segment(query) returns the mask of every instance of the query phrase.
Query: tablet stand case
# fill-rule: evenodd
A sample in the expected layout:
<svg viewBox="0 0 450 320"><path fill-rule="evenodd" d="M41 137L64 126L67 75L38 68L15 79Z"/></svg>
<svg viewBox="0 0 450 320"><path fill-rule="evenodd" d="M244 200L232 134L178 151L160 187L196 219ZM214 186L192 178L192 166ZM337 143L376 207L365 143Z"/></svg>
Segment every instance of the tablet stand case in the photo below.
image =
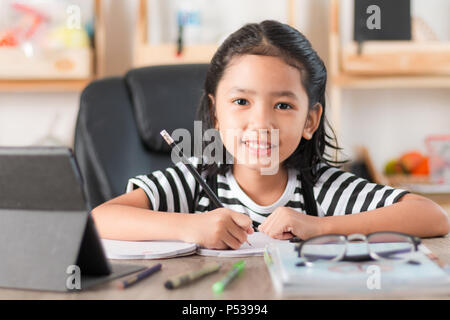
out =
<svg viewBox="0 0 450 320"><path fill-rule="evenodd" d="M79 171L70 149L64 148L32 147L34 148L0 148L0 287L57 291L73 291L65 285L73 273L66 273L69 266L77 265L81 272L81 290L100 283L143 269L145 267L132 265L110 265L106 258L92 218L86 204Z"/></svg>

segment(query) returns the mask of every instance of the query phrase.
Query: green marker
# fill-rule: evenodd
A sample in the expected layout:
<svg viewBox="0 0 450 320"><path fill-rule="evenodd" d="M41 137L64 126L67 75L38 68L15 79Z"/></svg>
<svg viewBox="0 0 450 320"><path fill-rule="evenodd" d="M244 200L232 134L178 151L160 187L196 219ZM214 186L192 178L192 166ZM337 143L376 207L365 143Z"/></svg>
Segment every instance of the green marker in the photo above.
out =
<svg viewBox="0 0 450 320"><path fill-rule="evenodd" d="M245 265L245 261L241 260L233 265L232 269L226 274L224 278L217 282L212 286L212 289L214 293L221 293L230 282L240 274L243 270Z"/></svg>

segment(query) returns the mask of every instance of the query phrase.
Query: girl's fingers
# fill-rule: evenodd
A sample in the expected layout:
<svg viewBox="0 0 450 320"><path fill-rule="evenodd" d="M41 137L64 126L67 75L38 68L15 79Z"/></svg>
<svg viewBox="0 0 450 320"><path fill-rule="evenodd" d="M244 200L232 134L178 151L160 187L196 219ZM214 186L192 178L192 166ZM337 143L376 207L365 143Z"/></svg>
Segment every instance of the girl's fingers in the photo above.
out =
<svg viewBox="0 0 450 320"><path fill-rule="evenodd" d="M228 249L229 246L222 240L220 240L219 243L220 244L216 247L212 249L218 250L221 250Z"/></svg>
<svg viewBox="0 0 450 320"><path fill-rule="evenodd" d="M261 230L267 229L268 224L270 224L270 223L274 218L274 213L270 214L267 218L265 218L263 222L259 225L258 230L263 231Z"/></svg>
<svg viewBox="0 0 450 320"><path fill-rule="evenodd" d="M282 240L292 238L291 228L288 225L286 219L283 219L283 217L274 217L274 218L267 222L263 229L263 232L270 236L270 237Z"/></svg>
<svg viewBox="0 0 450 320"><path fill-rule="evenodd" d="M228 229L228 232L235 238L240 242L240 244L244 243L247 239L247 234L246 230L243 229L232 221L231 221L230 225Z"/></svg>
<svg viewBox="0 0 450 320"><path fill-rule="evenodd" d="M225 234L222 240L227 246L234 250L239 249L242 243L231 234L229 230L225 233Z"/></svg>
<svg viewBox="0 0 450 320"><path fill-rule="evenodd" d="M293 238L293 234L290 232L283 232L283 233L275 235L274 238L281 240L287 240Z"/></svg>
<svg viewBox="0 0 450 320"><path fill-rule="evenodd" d="M234 222L244 230L249 230L251 227L252 229L252 220L247 215L233 211L231 211L231 216Z"/></svg>
<svg viewBox="0 0 450 320"><path fill-rule="evenodd" d="M276 215L272 215L274 214L272 213L273 214L266 218L260 226L261 227L260 231L261 231L268 234L271 230L274 224L276 225L275 222L277 219L276 220Z"/></svg>

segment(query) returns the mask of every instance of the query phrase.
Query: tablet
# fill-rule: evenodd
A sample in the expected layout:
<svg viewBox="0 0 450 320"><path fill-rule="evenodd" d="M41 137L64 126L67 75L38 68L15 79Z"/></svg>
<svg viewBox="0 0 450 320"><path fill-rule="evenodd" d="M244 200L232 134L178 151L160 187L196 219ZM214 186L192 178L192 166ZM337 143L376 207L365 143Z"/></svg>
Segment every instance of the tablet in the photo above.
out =
<svg viewBox="0 0 450 320"><path fill-rule="evenodd" d="M125 265L110 265L106 258L82 188L82 178L71 149L63 147L0 147L0 286L14 288L65 291L83 289L102 282L143 269L141 266ZM80 273L81 285L72 286L71 281L77 281L73 273L77 266Z"/></svg>

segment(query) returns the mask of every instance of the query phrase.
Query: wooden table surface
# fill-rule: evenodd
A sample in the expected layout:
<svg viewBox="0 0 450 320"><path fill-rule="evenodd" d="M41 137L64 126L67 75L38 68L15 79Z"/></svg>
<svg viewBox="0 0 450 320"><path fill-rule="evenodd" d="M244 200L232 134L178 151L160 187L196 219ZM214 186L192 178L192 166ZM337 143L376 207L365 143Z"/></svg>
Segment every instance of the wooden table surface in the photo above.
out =
<svg viewBox="0 0 450 320"><path fill-rule="evenodd" d="M221 278L239 258L226 258L206 257L194 255L169 259L153 260L120 260L121 263L137 264L147 266L151 266L159 262L163 265L162 270L126 290L119 290L114 285L114 281L99 285L80 292L61 293L38 291L32 291L12 289L0 289L0 299L112 299L175 299L180 300L213 299L234 299L239 300L268 299L283 299L283 297L277 296L273 286L266 266L263 257L245 257L246 267L240 278L230 283L221 296L215 296L211 290L212 284ZM222 268L217 272L189 285L173 290L166 289L163 285L168 278L186 271L198 269L198 266L213 261L222 262ZM450 265L450 238L448 234L446 237L423 239L423 243L444 263ZM450 299L450 287L446 295L432 296L423 295L419 297L415 296L411 298L427 299L431 298ZM343 296L338 297L344 299L357 299L362 298L357 296ZM301 299L318 298L305 296L297 296L288 298ZM318 297L326 300L329 297ZM401 298L408 298L407 294Z"/></svg>

